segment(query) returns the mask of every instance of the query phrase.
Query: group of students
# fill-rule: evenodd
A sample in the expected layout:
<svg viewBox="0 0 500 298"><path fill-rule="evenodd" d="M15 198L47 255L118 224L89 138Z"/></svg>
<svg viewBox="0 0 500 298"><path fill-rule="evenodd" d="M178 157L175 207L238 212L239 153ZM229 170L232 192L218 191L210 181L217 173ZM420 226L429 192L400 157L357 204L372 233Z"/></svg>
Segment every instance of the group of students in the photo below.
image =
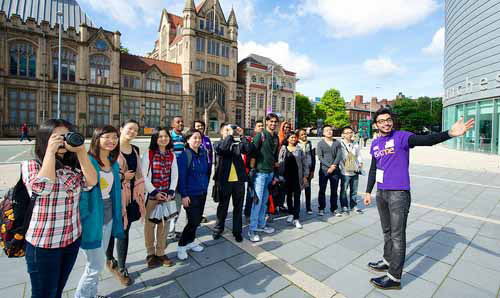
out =
<svg viewBox="0 0 500 298"><path fill-rule="evenodd" d="M310 184L315 172L316 150L319 163L319 216L324 215L326 184L330 181L331 192L330 211L336 216L343 216L350 211L361 212L356 206L357 179L362 170L362 161L358 145L352 142L353 129L346 127L341 141L334 140L331 126L324 126L324 137L314 149L304 130L292 132L288 123L283 123L279 132L275 132L279 118L273 113L267 115L265 123L258 123L254 138L244 137L243 130L235 125L222 125L221 130L221 141L212 146L209 138L204 135L205 123L196 120L194 127L185 133L182 117L173 118L171 131L163 127L157 128L151 138L148 150L141 155L138 147L131 144L139 132L139 124L134 120L125 121L118 130L111 125L94 130L88 153L83 145L74 148L64 140L64 134L75 129L70 122L59 119L48 120L38 129L35 146L35 159L22 162L22 177L30 196L36 200L26 237L26 260L32 288L32 297L60 297L81 248L86 256L86 264L74 297L103 297L98 295L99 275L106 266L125 287L133 283L125 266L126 262L131 224L139 219L144 222L147 267L172 266L173 262L165 255L168 220L171 232L180 231L177 256L181 260L188 258L188 251L201 252L204 248L195 241L197 228L202 221L213 164L215 183L211 193L218 205L213 237L217 239L222 235L231 197L233 202L233 235L238 242L242 242L242 219L246 182L248 187L245 214L249 219L248 239L255 242L261 240L260 235L273 233L275 229L267 225L268 201L270 185L284 184L282 197L286 197L289 222L300 229L300 193L305 189L307 213L312 213ZM473 126L473 122L455 124L449 132L423 137L392 130L393 121L391 111L383 110L376 113L375 120L382 135L371 146L372 163L370 169L365 204L370 205L372 187L377 182L377 206L380 214L385 243L383 260L368 265L372 270L389 272L384 276L371 281L380 288L399 288L404 260L406 219L410 204L408 164L409 148L421 145L432 145L463 134ZM340 200L341 210L337 206L337 189L341 182ZM158 210L163 210L165 217L154 217ZM179 224L184 216L187 223ZM283 207L278 198L276 205Z"/></svg>
<svg viewBox="0 0 500 298"><path fill-rule="evenodd" d="M139 124L134 120L124 121L119 130L111 125L95 129L88 152L83 145L74 148L63 139L66 133L74 130L73 124L61 119L50 119L38 129L35 146L35 159L23 162L21 174L29 194L35 201L29 227L26 233L26 261L32 287L32 297L61 297L65 285L75 263L79 250L83 250L87 260L74 297L103 297L98 295L99 275L106 266L125 287L133 283L125 265L129 242L129 233L132 223L141 219L144 223L144 234L148 267L172 266L173 262L164 253L167 245L166 228L167 220L179 214L180 207L175 202L183 205L188 223L182 227L178 248L178 259L187 259L187 250L202 251L203 247L195 242L196 230L200 223L205 203L210 173L208 154L202 145L203 133L193 128L184 134L161 127L157 128L151 138L148 150L141 155L137 146L131 144L139 132ZM182 125L182 116L174 120Z"/></svg>

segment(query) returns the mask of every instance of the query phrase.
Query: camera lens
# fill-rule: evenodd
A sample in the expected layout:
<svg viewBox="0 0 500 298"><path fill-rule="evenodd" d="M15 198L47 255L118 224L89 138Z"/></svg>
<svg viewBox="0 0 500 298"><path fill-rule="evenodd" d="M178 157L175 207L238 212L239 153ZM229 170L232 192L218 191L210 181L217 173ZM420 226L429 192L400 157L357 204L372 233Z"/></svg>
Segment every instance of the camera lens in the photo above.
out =
<svg viewBox="0 0 500 298"><path fill-rule="evenodd" d="M80 134L75 132L69 132L65 134L65 140L67 144L73 147L77 147L82 145L85 141L84 137Z"/></svg>
<svg viewBox="0 0 500 298"><path fill-rule="evenodd" d="M230 125L230 126L233 130L237 129L237 126L233 124Z"/></svg>

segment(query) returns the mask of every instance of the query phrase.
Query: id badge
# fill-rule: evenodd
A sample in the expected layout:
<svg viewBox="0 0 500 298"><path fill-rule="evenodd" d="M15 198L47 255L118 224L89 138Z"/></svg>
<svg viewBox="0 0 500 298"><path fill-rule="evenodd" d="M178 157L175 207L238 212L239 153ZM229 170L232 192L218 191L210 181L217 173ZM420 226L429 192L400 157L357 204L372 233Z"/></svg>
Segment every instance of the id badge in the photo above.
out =
<svg viewBox="0 0 500 298"><path fill-rule="evenodd" d="M376 172L376 182L381 183L385 182L384 181L384 171L379 169L377 169Z"/></svg>

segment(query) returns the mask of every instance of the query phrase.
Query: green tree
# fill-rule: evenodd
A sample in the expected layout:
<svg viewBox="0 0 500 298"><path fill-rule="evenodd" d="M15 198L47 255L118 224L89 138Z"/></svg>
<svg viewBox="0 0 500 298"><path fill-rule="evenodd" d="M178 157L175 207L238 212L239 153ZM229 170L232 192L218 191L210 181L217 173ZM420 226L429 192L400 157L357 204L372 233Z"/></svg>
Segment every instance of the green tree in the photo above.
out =
<svg viewBox="0 0 500 298"><path fill-rule="evenodd" d="M350 125L349 117L345 109L345 101L341 96L339 91L335 89L328 89L324 94L320 102L317 106L321 112L324 112L324 123L329 124L336 128L340 128Z"/></svg>
<svg viewBox="0 0 500 298"><path fill-rule="evenodd" d="M399 123L400 129L415 132L421 132L427 129L431 130L434 126L438 126L441 124L442 116L442 102L441 98L420 97L416 99L404 98L397 99L393 107L393 111L397 118L397 122ZM431 102L432 104L432 114L431 111Z"/></svg>
<svg viewBox="0 0 500 298"><path fill-rule="evenodd" d="M126 54L130 53L129 52L129 49L125 47L123 47L122 43L120 46L120 52Z"/></svg>
<svg viewBox="0 0 500 298"><path fill-rule="evenodd" d="M307 127L311 125L315 122L315 116L313 107L311 103L307 97L301 94L297 93L296 96L296 109L298 117L298 127Z"/></svg>

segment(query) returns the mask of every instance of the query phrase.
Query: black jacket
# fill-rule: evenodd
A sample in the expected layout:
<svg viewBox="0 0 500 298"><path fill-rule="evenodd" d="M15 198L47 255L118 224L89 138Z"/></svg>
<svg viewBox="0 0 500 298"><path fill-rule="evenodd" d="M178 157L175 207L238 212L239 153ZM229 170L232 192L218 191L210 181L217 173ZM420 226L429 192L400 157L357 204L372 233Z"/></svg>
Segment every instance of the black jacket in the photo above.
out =
<svg viewBox="0 0 500 298"><path fill-rule="evenodd" d="M247 182L248 178L243 161L242 154L246 154L250 153L254 150L254 146L243 137L239 143L234 142L233 136L229 136L215 144L215 150L217 162L216 170L214 178L218 184L222 185L228 180L232 163L234 163L239 182Z"/></svg>

